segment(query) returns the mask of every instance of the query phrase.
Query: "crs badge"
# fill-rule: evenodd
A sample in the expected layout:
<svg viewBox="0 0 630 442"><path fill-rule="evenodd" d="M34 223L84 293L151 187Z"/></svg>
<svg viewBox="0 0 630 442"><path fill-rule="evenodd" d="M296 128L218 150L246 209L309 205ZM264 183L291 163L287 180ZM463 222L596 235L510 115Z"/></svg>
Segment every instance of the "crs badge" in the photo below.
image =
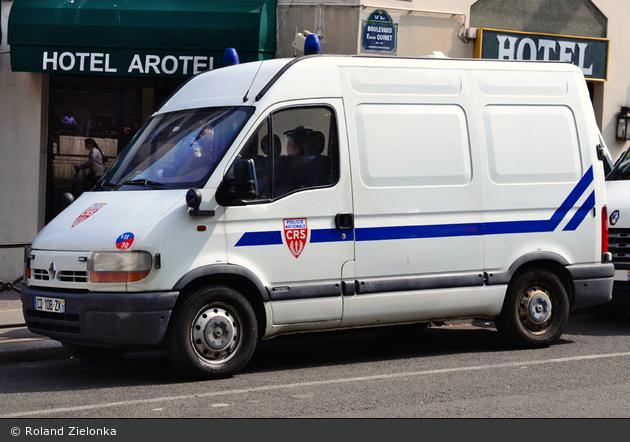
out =
<svg viewBox="0 0 630 442"><path fill-rule="evenodd" d="M307 220L306 218L299 219L283 219L284 235L287 246L293 255L294 255L297 259L304 249L308 235Z"/></svg>
<svg viewBox="0 0 630 442"><path fill-rule="evenodd" d="M89 218L104 206L107 204L105 203L93 203L89 208L84 211L76 218L71 227L72 228Z"/></svg>

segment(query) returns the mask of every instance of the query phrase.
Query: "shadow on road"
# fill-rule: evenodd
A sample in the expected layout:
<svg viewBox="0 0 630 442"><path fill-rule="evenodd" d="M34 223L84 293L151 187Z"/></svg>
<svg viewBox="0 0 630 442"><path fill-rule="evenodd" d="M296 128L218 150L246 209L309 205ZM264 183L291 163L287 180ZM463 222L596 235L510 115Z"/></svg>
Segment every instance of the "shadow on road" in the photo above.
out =
<svg viewBox="0 0 630 442"><path fill-rule="evenodd" d="M505 345L494 328L473 327L469 323L466 328L444 326L430 328L422 331L416 326L398 326L331 332L312 333L278 337L271 340L259 342L255 355L242 373L260 373L284 370L294 370L312 367L339 366L344 365L462 353L507 351L511 349ZM160 385L192 382L173 367L164 351L129 353L120 360L103 362L88 362L72 358L62 348L41 350L63 352L56 361L29 361L18 364L0 365L0 394L61 391L149 385Z"/></svg>
<svg viewBox="0 0 630 442"><path fill-rule="evenodd" d="M334 369L346 365L381 361L385 362L442 355L509 352L515 349L505 343L492 322L477 321L456 325L432 326L424 331L419 326L395 326L331 332L309 333L285 336L259 342L253 358L241 374L251 374L302 369L314 367L330 367ZM116 361L93 363L71 358L67 352L57 356L58 360L44 362L31 360L16 364L0 364L0 393L5 394L31 392L62 391L73 390L77 391L104 388L151 385L156 386L192 382L172 366L164 351L131 353ZM588 314L571 315L567 330L556 346L563 346L579 340L579 336L614 336L630 334L630 315L614 320L598 318ZM66 351L57 347L58 352Z"/></svg>
<svg viewBox="0 0 630 442"><path fill-rule="evenodd" d="M571 315L565 334L574 334L580 336L625 336L630 335L630 314L619 316L595 316L586 311L580 311Z"/></svg>

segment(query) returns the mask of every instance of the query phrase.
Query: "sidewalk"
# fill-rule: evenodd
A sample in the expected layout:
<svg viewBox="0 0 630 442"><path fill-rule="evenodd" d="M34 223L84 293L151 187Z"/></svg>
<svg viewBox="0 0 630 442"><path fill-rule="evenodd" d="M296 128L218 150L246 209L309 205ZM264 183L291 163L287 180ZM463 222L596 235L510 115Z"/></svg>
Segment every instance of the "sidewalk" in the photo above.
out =
<svg viewBox="0 0 630 442"><path fill-rule="evenodd" d="M4 291L0 293L0 328L17 327L25 327L25 322L22 310L22 306L20 298L20 294L14 291ZM21 289L21 285L16 285L17 288Z"/></svg>
<svg viewBox="0 0 630 442"><path fill-rule="evenodd" d="M22 306L19 293L12 290L0 292L0 364L32 362L57 359L66 359L70 357L67 351L60 342L51 339L47 337L30 332L26 326L22 310ZM21 290L21 286L16 286Z"/></svg>

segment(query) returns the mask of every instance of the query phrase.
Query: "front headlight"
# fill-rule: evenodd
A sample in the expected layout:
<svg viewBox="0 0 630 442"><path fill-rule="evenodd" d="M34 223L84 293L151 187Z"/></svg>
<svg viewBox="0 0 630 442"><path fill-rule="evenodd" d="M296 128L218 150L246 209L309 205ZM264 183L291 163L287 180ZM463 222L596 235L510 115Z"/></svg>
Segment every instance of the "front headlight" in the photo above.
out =
<svg viewBox="0 0 630 442"><path fill-rule="evenodd" d="M88 266L90 281L94 283L111 283L132 282L141 280L148 276L152 266L152 258L150 253L143 251L126 251L124 252L96 252L92 253L88 260Z"/></svg>

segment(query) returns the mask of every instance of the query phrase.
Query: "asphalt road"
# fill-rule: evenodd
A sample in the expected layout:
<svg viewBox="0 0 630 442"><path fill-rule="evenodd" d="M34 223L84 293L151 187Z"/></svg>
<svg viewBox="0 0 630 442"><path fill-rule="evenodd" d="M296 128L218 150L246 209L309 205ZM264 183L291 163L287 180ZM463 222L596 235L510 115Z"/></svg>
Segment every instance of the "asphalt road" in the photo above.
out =
<svg viewBox="0 0 630 442"><path fill-rule="evenodd" d="M505 345L491 323L463 321L433 327L421 332L413 327L387 327L372 329L287 336L259 343L256 354L245 370L232 378L214 381L192 382L173 369L164 352L132 353L115 362L90 363L74 359L57 343L31 334L23 328L0 330L0 418L375 418L630 418L630 315L616 320L604 320L582 314L572 316L567 329L560 342L546 349L514 350Z"/></svg>

